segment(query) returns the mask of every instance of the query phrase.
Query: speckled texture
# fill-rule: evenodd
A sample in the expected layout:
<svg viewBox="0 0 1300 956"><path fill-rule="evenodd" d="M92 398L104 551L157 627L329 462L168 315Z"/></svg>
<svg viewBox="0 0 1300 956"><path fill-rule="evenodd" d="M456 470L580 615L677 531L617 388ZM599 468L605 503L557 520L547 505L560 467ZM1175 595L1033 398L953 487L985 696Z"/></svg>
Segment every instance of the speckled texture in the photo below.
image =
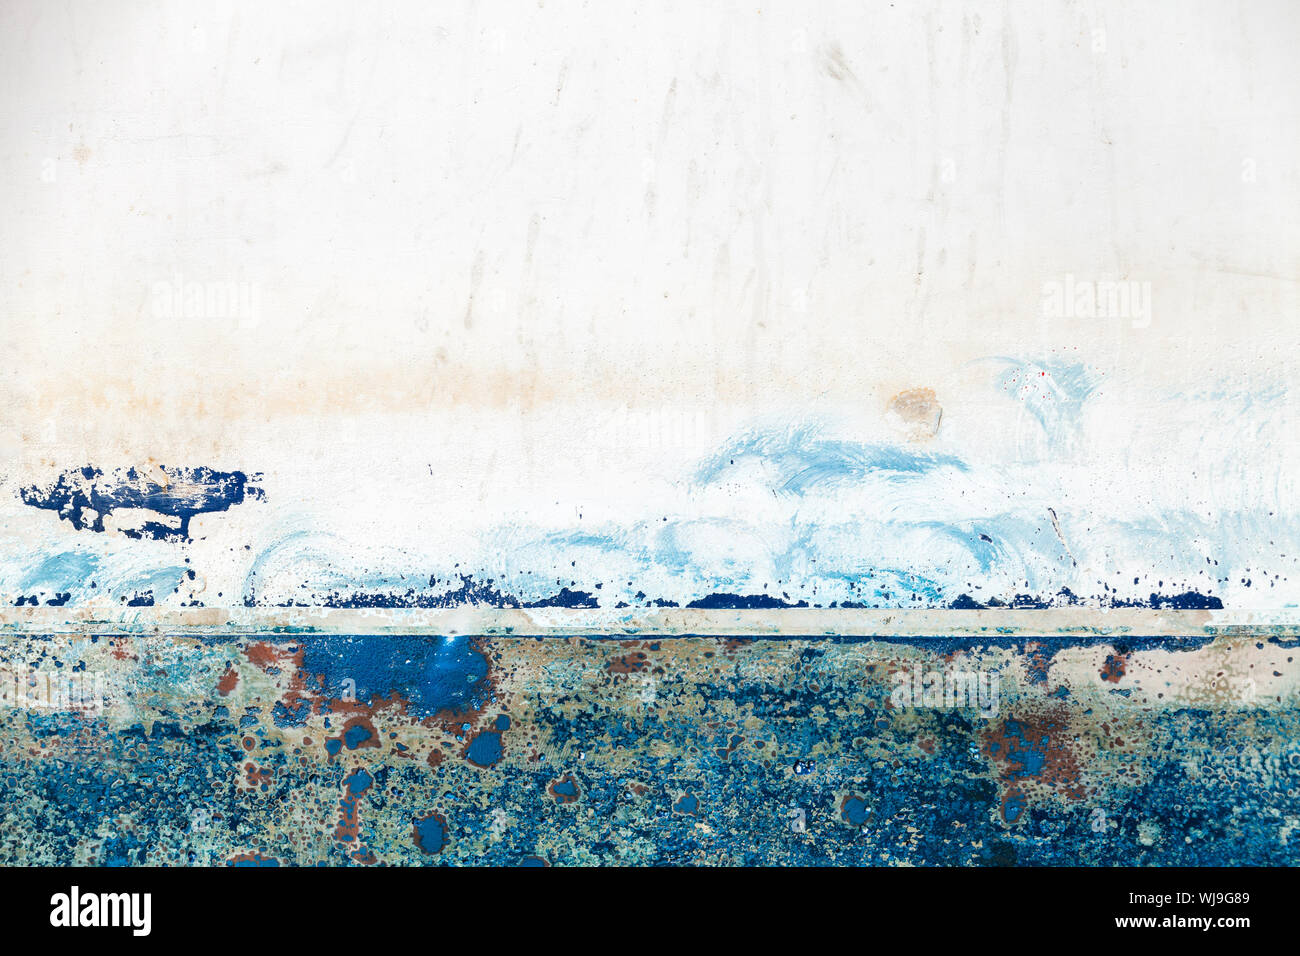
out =
<svg viewBox="0 0 1300 956"><path fill-rule="evenodd" d="M0 711L0 788L5 806L0 861L6 864L872 864L1275 864L1300 862L1300 728L1293 640L1258 638L1013 641L663 638L655 640L301 636L233 638L148 636L7 638L0 645L3 667L64 675L73 670L104 677L105 708L96 714L11 706ZM971 707L898 707L896 676L916 669L995 675L998 713L987 718Z"/></svg>

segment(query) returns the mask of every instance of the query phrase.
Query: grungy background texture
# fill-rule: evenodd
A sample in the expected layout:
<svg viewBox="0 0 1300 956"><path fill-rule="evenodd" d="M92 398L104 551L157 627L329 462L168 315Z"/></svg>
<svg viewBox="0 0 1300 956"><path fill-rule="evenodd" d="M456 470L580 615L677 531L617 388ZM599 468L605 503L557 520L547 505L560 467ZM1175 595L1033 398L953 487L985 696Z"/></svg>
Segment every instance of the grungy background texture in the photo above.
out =
<svg viewBox="0 0 1300 956"><path fill-rule="evenodd" d="M0 699L0 780L8 822L0 862L1193 863L1297 862L1300 498L1296 372L1300 311L1300 9L1290 2L815 3L114 3L0 3Z"/></svg>

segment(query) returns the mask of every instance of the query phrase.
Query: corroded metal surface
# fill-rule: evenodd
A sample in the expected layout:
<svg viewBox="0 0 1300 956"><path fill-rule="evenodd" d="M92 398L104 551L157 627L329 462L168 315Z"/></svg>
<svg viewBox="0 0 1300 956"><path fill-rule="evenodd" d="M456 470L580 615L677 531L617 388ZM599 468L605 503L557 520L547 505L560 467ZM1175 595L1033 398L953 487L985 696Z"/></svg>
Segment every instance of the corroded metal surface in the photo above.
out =
<svg viewBox="0 0 1300 956"><path fill-rule="evenodd" d="M765 640L679 637L627 640L272 635L268 636L66 636L6 638L0 648L5 673L28 683L0 714L0 778L7 821L0 854L3 863L176 864L830 864L921 865L1294 863L1300 860L1300 723L1294 640L1281 637L966 640L935 638Z"/></svg>

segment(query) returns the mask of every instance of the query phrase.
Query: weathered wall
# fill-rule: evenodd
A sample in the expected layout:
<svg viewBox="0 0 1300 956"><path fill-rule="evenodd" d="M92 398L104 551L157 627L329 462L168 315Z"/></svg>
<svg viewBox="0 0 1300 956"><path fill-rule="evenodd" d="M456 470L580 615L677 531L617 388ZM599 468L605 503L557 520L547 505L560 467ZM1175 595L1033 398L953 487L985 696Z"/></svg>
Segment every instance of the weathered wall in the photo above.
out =
<svg viewBox="0 0 1300 956"><path fill-rule="evenodd" d="M1010 862L1293 862L1297 821L1294 638L1300 600L1296 389L1300 88L1293 80L1300 16L1291 3L497 3L6 4L0 12L0 200L0 660L9 679L0 765L12 830L0 862L219 862L250 854L281 861ZM906 664L993 681L1002 695L996 716L942 700L911 708L890 698ZM28 694L71 673L102 681L103 711ZM346 720L361 716L373 736L347 747Z"/></svg>

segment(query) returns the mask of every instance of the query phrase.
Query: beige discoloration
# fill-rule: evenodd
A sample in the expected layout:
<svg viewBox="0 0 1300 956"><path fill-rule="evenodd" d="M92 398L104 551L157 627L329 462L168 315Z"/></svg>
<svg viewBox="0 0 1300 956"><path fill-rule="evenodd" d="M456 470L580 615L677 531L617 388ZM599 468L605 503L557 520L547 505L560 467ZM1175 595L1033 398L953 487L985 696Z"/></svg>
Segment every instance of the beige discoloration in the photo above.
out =
<svg viewBox="0 0 1300 956"><path fill-rule="evenodd" d="M182 376L173 369L154 374L95 362L84 374L48 377L41 364L24 366L22 384L0 383L0 402L8 411L0 435L14 441L16 453L28 467L56 440L94 454L97 460L130 462L179 454L215 457L246 453L243 429L250 425L335 428L340 423L363 416L398 417L468 409L496 412L505 420L545 421L555 414L581 419L609 409L652 410L679 406L683 399L736 409L825 395L829 387L847 397L855 386L847 375L808 377L782 364L778 355L764 358L747 367L718 368L707 362L682 360L668 374L661 365L611 355L592 363L589 373L578 379L561 367L541 364L510 368L494 363L475 364L451 357L441 347L422 356L417 346L403 353L400 360L377 360L357 351L331 357L317 354L303 364L213 342L210 354L231 360ZM759 370L760 387L750 379Z"/></svg>
<svg viewBox="0 0 1300 956"><path fill-rule="evenodd" d="M938 433L943 411L932 388L916 388L897 393L889 402L887 412L896 425L905 433L909 440L916 441L932 438Z"/></svg>

